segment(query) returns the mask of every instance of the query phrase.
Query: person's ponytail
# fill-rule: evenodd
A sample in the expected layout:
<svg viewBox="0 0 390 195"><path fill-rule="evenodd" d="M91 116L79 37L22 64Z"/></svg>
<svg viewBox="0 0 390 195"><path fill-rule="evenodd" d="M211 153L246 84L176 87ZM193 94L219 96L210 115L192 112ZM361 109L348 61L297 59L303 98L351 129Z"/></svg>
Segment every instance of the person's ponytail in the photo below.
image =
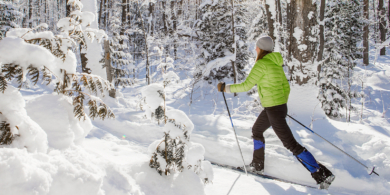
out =
<svg viewBox="0 0 390 195"><path fill-rule="evenodd" d="M257 54L256 62L261 59L266 55L270 53L272 53L272 51L268 51L260 49L260 51L258 55Z"/></svg>

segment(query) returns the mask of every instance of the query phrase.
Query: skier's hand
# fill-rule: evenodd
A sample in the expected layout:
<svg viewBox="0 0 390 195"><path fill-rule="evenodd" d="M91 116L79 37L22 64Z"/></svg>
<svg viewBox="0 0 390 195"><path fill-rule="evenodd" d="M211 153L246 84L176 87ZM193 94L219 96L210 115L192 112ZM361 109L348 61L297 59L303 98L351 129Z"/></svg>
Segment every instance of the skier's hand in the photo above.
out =
<svg viewBox="0 0 390 195"><path fill-rule="evenodd" d="M218 83L217 87L219 92L223 92L221 91L226 92L225 85L225 84L223 81L222 83Z"/></svg>

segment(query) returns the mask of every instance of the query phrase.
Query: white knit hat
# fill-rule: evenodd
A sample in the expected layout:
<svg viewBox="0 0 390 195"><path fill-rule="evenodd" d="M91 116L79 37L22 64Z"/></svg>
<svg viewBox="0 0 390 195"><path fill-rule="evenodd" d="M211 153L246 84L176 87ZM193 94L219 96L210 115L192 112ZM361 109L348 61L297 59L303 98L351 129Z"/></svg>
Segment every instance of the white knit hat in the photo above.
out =
<svg viewBox="0 0 390 195"><path fill-rule="evenodd" d="M273 51L274 45L273 41L271 37L267 35L263 35L265 36L261 36L256 43L256 46L263 50L269 51Z"/></svg>

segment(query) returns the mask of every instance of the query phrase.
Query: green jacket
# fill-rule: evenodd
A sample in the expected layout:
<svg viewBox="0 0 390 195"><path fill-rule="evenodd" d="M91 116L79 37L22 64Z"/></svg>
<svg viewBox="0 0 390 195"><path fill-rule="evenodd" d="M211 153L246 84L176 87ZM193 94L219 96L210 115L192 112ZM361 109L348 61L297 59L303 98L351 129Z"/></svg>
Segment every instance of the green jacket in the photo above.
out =
<svg viewBox="0 0 390 195"><path fill-rule="evenodd" d="M270 107L280 105L287 103L290 91L290 87L282 67L283 63L283 58L279 52L275 52L268 54L261 59L256 62L250 73L246 79L243 83L230 85L227 89L232 93L249 91L257 83L259 97L263 107Z"/></svg>

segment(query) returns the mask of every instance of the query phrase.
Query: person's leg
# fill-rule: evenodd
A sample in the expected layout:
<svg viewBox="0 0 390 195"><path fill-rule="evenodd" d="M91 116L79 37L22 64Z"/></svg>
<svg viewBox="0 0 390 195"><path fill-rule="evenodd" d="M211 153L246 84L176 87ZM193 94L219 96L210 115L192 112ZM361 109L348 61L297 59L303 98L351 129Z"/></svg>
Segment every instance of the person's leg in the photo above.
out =
<svg viewBox="0 0 390 195"><path fill-rule="evenodd" d="M287 104L282 104L284 105L280 105L272 107L264 108L268 111L267 112L268 119L274 131L280 140L282 141L283 145L295 155L297 155L301 153L304 149L295 139L287 123L285 118L287 115Z"/></svg>
<svg viewBox="0 0 390 195"><path fill-rule="evenodd" d="M252 166L254 167L256 171L260 171L264 169L265 151L265 140L263 134L271 125L269 122L267 114L265 108L260 114L257 119L252 128L252 134L254 145L253 159L251 165Z"/></svg>
<svg viewBox="0 0 390 195"><path fill-rule="evenodd" d="M334 179L334 175L324 166L316 161L312 154L305 148L300 145L295 139L287 123L285 118L287 115L287 104L267 108L267 115L272 127L279 138L287 149L291 151L307 170L311 172L312 177L316 180L317 184L321 184L321 188L327 188L330 184ZM322 187L325 185L327 187Z"/></svg>

